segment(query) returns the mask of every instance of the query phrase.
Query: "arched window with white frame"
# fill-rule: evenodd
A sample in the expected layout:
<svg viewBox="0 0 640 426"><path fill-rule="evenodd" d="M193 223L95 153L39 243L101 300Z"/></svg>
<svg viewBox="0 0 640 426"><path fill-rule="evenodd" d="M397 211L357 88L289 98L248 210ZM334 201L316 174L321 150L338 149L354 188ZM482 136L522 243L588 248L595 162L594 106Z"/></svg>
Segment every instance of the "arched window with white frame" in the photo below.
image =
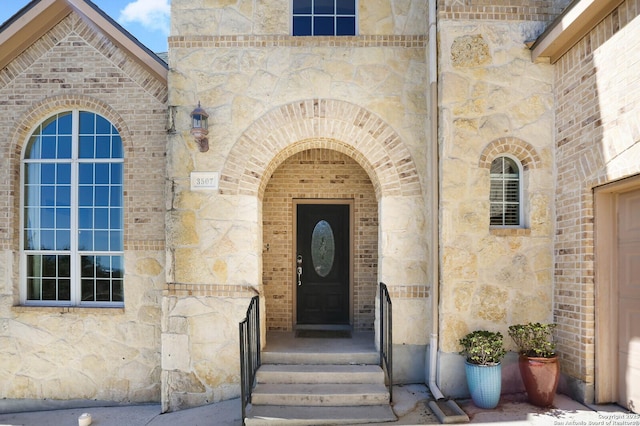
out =
<svg viewBox="0 0 640 426"><path fill-rule="evenodd" d="M494 159L491 164L490 171L490 226L495 227L519 227L523 226L522 179L522 167L520 162L514 157L507 155L503 155Z"/></svg>
<svg viewBox="0 0 640 426"><path fill-rule="evenodd" d="M102 116L88 111L73 110L58 113L48 118L38 125L25 146L22 163L22 209L21 268L22 286L21 303L29 305L98 306L124 306L123 149L122 141L116 127Z"/></svg>

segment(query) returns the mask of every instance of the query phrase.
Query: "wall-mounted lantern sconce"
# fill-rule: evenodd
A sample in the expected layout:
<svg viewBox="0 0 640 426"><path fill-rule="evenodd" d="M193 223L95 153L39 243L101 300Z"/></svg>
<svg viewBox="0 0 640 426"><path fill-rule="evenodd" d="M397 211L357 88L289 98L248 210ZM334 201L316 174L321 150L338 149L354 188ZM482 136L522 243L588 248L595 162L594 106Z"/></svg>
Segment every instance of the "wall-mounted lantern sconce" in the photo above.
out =
<svg viewBox="0 0 640 426"><path fill-rule="evenodd" d="M191 132L199 146L200 152L206 152L209 148L207 134L208 136L208 114L201 107L199 101L197 106L191 113L192 123Z"/></svg>

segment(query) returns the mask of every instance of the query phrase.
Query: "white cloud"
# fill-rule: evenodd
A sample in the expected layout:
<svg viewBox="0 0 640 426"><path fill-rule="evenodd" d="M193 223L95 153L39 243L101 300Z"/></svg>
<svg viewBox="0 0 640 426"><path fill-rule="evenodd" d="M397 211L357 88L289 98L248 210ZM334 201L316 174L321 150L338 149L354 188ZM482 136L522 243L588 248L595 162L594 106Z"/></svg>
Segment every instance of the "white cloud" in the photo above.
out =
<svg viewBox="0 0 640 426"><path fill-rule="evenodd" d="M169 33L170 20L170 9L169 0L136 0L124 6L126 7L121 11L118 21L122 24L131 23L138 23L150 30L162 31L165 35Z"/></svg>

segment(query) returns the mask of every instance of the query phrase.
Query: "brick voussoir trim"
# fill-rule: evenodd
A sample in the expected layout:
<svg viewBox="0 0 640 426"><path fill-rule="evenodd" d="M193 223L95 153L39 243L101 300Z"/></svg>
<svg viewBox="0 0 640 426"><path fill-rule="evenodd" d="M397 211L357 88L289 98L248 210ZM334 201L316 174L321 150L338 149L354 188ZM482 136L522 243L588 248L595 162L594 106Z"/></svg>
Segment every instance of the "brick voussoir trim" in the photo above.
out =
<svg viewBox="0 0 640 426"><path fill-rule="evenodd" d="M215 297L228 297L237 298L252 297L256 295L260 295L260 293L255 287L247 285L233 285L213 284L191 283L167 283L162 294L169 297L175 296L178 297L192 296Z"/></svg>
<svg viewBox="0 0 640 426"><path fill-rule="evenodd" d="M424 285L391 285L387 287L389 292L392 299L396 298L399 299L415 299L428 298L430 293L430 286Z"/></svg>
<svg viewBox="0 0 640 426"><path fill-rule="evenodd" d="M271 171L291 155L304 150L318 148L335 150L351 157L365 169L370 177L378 197L392 195L415 195L421 192L417 169L409 151L398 134L381 118L357 105L336 99L307 99L276 107L254 122L240 137L231 150L220 175L220 192L226 194L262 195Z"/></svg>
<svg viewBox="0 0 640 426"><path fill-rule="evenodd" d="M516 157L521 162L522 166L525 170L533 169L541 167L541 159L535 148L530 144L517 138L511 137L504 137L490 142L483 150L479 159L479 167L489 169L493 160L497 157L504 154L510 154Z"/></svg>
<svg viewBox="0 0 640 426"><path fill-rule="evenodd" d="M301 37L283 35L275 36L234 35L222 36L197 36L175 36L169 37L168 42L170 48L198 48L253 47L304 47L309 46L316 47L324 45L332 47L383 47L424 48L426 45L427 35L381 35L359 36L347 36L333 37L329 36Z"/></svg>

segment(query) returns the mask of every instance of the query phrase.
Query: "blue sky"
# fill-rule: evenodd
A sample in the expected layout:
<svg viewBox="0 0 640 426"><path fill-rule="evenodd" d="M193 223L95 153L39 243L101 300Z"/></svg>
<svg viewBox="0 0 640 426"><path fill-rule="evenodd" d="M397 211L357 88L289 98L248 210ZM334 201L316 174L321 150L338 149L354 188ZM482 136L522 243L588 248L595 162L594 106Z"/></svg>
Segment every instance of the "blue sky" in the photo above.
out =
<svg viewBox="0 0 640 426"><path fill-rule="evenodd" d="M170 0L91 0L95 4L121 25L142 43L155 52L167 52L167 39L169 32L169 10ZM30 0L0 0L0 23L4 22L30 2Z"/></svg>

